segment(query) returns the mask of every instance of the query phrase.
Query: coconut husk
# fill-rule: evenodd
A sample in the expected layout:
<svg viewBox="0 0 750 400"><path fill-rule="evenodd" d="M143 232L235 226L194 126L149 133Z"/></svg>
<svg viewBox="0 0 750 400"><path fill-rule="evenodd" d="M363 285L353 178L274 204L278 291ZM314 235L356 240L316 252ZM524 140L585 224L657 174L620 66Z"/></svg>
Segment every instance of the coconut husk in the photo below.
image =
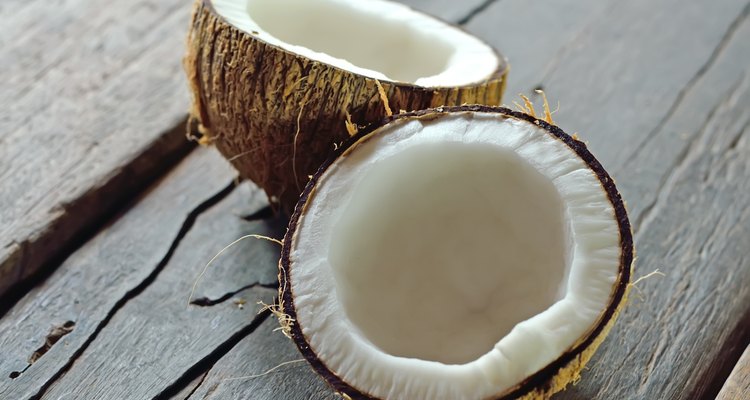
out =
<svg viewBox="0 0 750 400"><path fill-rule="evenodd" d="M187 53L184 64L194 101L190 114L192 130L190 135L198 137L201 143L214 145L244 177L253 181L265 190L272 205L289 213L298 199L309 178L333 151L335 145L349 138L353 128L381 120L392 110L417 110L446 105L475 104L500 105L509 67L502 56L497 70L484 81L473 85L458 87L428 88L398 82L380 81L304 57L267 43L229 24L212 8L210 0L196 0L187 42Z"/></svg>

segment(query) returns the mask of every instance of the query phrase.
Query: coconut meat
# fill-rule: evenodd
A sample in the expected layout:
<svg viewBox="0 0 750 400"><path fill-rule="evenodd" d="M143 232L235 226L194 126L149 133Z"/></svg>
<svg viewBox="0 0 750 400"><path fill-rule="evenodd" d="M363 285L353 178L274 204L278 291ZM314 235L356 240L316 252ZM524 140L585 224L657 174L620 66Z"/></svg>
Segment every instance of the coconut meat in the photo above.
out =
<svg viewBox="0 0 750 400"><path fill-rule="evenodd" d="M502 62L490 47L471 35L444 22L415 11L404 5L384 0L353 1L341 0L211 0L212 7L230 24L266 42L302 56L362 75L380 80L404 82L427 87L447 87L474 84L488 79Z"/></svg>
<svg viewBox="0 0 750 400"><path fill-rule="evenodd" d="M564 143L534 124L495 113L453 113L427 119L402 119L378 129L337 159L320 177L298 222L289 257L289 274L298 323L313 352L341 379L373 397L393 399L483 399L510 389L569 350L595 326L608 306L618 274L621 252L619 232L612 204L597 177L580 157Z"/></svg>
<svg viewBox="0 0 750 400"><path fill-rule="evenodd" d="M328 257L336 282L338 296L349 318L374 345L392 355L460 364L472 361L485 353L517 323L540 313L556 302L564 292L566 262L567 232L561 198L553 185L512 151L479 143L444 142L423 144L400 152L368 169L333 227Z"/></svg>

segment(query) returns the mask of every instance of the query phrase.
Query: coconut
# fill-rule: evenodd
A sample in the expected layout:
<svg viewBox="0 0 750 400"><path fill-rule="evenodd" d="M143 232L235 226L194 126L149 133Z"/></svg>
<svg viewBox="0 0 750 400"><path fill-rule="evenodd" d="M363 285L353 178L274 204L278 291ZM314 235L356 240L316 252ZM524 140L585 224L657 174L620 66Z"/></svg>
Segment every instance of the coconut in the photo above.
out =
<svg viewBox="0 0 750 400"><path fill-rule="evenodd" d="M500 105L508 67L504 59L488 45L458 28L397 3L381 0L358 1L334 0L196 0L189 32L185 67L194 97L190 126L198 128L203 143L213 143L243 176L252 180L265 190L272 204L291 210L308 179L328 156L361 125L380 120L388 113L467 103Z"/></svg>
<svg viewBox="0 0 750 400"><path fill-rule="evenodd" d="M353 136L309 181L291 218L280 259L280 311L283 327L315 370L338 392L353 399L444 399L547 398L577 378L581 370L607 334L627 297L633 259L632 233L624 204L612 178L582 143L555 126L533 116L497 107L461 106L398 114Z"/></svg>

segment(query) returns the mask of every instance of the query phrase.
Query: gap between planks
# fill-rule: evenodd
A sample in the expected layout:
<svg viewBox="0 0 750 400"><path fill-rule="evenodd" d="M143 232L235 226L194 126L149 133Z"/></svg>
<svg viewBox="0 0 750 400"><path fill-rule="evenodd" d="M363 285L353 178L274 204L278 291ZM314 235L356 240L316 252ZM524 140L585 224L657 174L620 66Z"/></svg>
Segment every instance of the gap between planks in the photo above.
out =
<svg viewBox="0 0 750 400"><path fill-rule="evenodd" d="M189 100L180 64L189 11L185 4L176 0L154 3L147 0L115 0L106 7L93 7L90 0L65 0L52 9L39 1L26 3L20 10L11 6L0 11L7 20L5 30L13 40L0 40L0 64L7 63L6 82L0 90L4 131L0 148L0 229L5 242L0 243L0 295L35 274L47 272L110 218L149 183L165 173L191 146L185 142L183 127ZM27 284L2 300L9 304L27 289ZM56 40L37 40L53 36Z"/></svg>
<svg viewBox="0 0 750 400"><path fill-rule="evenodd" d="M182 226L163 257L148 276L119 299L100 322L96 328L81 346L73 354L69 361L60 368L39 390L36 394L31 397L34 399L41 398L52 384L69 370L77 360L97 337L104 328L120 309L124 307L128 302L136 297L155 281L169 261L182 240L193 225L197 217L204 211L213 206L230 194L235 187L234 181L232 182L223 189L206 200L188 214Z"/></svg>
<svg viewBox="0 0 750 400"><path fill-rule="evenodd" d="M49 277L66 258L96 235L99 230L121 216L128 206L190 153L196 147L184 138L186 120L182 120L179 124L165 133L126 165L121 167L107 180L70 203L63 205L65 216L48 226L42 236L20 242L14 242L17 247L16 252L11 254L9 259L0 260L0 270L9 268L18 269L14 274L21 278L17 280L11 277L6 277L0 287L0 319L21 298L34 287ZM29 260L28 255L38 253Z"/></svg>

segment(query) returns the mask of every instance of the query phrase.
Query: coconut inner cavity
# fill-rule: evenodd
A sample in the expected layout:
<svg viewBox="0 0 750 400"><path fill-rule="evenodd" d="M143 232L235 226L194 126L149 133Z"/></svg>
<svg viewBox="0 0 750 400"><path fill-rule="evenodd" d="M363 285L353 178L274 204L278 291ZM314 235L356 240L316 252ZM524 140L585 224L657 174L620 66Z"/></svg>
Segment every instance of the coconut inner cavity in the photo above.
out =
<svg viewBox="0 0 750 400"><path fill-rule="evenodd" d="M564 296L567 283L568 231L562 199L554 185L527 162L510 150L481 143L444 142L424 144L406 149L372 165L361 179L333 227L328 258L335 277L337 295L349 319L368 341L390 355L454 364L468 363L486 353L518 323L544 311Z"/></svg>
<svg viewBox="0 0 750 400"><path fill-rule="evenodd" d="M402 82L429 87L448 87L475 84L489 79L504 62L489 46L464 31L395 2L379 0L358 1L340 0L210 0L211 7L229 23L264 42L284 49L292 53L361 75L381 80Z"/></svg>
<svg viewBox="0 0 750 400"><path fill-rule="evenodd" d="M415 83L419 78L437 75L445 69L454 51L454 47L437 35L431 35L399 20L390 19L381 14L359 9L352 5L329 1L289 0L252 0L248 2L248 14L264 31L289 44L299 46L340 59L346 60L357 67L377 71L394 80Z"/></svg>
<svg viewBox="0 0 750 400"><path fill-rule="evenodd" d="M499 109L495 112L436 111L422 116L404 116L364 136L315 176L290 224L280 271L287 280L284 294L288 310L294 313L297 344L322 362L321 374L332 374L374 398L473 400L495 398L542 370L590 335L605 318L616 290L621 286L622 261L626 256L618 216L604 180L585 159L591 156L563 135Z"/></svg>

